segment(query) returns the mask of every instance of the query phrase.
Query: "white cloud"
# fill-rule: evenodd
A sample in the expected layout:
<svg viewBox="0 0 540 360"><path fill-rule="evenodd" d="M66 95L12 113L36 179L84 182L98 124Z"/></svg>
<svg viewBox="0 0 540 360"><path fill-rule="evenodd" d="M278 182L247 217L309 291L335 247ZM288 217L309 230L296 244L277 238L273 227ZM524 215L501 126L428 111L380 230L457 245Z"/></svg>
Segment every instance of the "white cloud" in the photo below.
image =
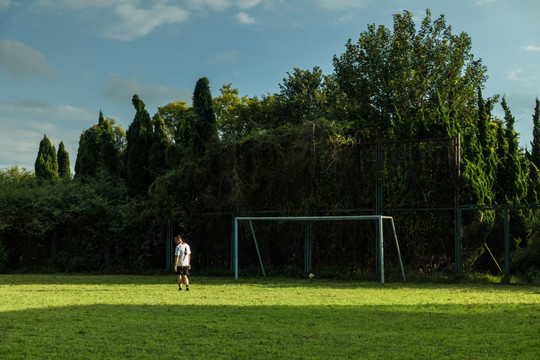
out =
<svg viewBox="0 0 540 360"><path fill-rule="evenodd" d="M244 12L240 12L237 14L237 18L239 22L239 23L244 24L248 24L248 25L252 24L256 24L256 21L254 17L252 17L246 13Z"/></svg>
<svg viewBox="0 0 540 360"><path fill-rule="evenodd" d="M51 81L55 80L57 76L56 72L48 65L44 56L40 53L18 42L8 40L4 39L0 39L0 67L4 67L15 79L20 80L35 77Z"/></svg>
<svg viewBox="0 0 540 360"><path fill-rule="evenodd" d="M261 1L263 0L237 0L236 2L236 6L241 9L246 10L244 9L249 9L254 7L263 2Z"/></svg>
<svg viewBox="0 0 540 360"><path fill-rule="evenodd" d="M224 10L233 6L233 2L230 0L188 0L188 5L190 9L198 10L200 11L208 9L216 11L220 11Z"/></svg>
<svg viewBox="0 0 540 360"><path fill-rule="evenodd" d="M157 106L162 106L167 104L180 98L180 99L189 103L191 101L192 91L187 89L172 89L162 86L144 84L135 79L131 79L127 80L116 77L109 77L106 81L105 87L101 92L103 96L124 103L129 103L135 93L144 103ZM147 105L147 111L151 112Z"/></svg>
<svg viewBox="0 0 540 360"><path fill-rule="evenodd" d="M172 0L95 0L91 1L85 0L35 0L39 7L57 11L70 11L86 21L92 21L99 26L99 35L105 38L114 40L129 41L145 36L162 26L186 22L190 17L199 16L205 16L209 12L218 12L233 8L243 11L237 14L237 20L243 24L255 24L255 19L244 12L261 4L269 6L277 1L275 0L264 2L260 0L186 0L179 2Z"/></svg>
<svg viewBox="0 0 540 360"><path fill-rule="evenodd" d="M131 3L125 3L119 4L114 7L113 12L116 16L116 21L101 34L107 38L128 41L144 36L148 34L158 27L167 24L172 24L182 22L188 18L189 12L176 6L170 6L167 1L160 1L148 9L143 9L137 8Z"/></svg>
<svg viewBox="0 0 540 360"><path fill-rule="evenodd" d="M211 59L206 62L209 64L230 63L234 63L239 61L238 53L235 49L230 51L226 51L226 52L219 53L211 58Z"/></svg>
<svg viewBox="0 0 540 360"><path fill-rule="evenodd" d="M540 46L532 45L530 45L526 47L525 50L528 51L536 52L540 51Z"/></svg>
<svg viewBox="0 0 540 360"><path fill-rule="evenodd" d="M476 4L481 6L487 4L498 2L500 0L478 0Z"/></svg>
<svg viewBox="0 0 540 360"><path fill-rule="evenodd" d="M163 25L179 23L185 21L189 17L190 12L180 7L174 2L170 0L153 0L147 1L133 0L39 0L36 3L43 8L54 10L75 11L78 16L84 17L95 12L94 16L98 17L104 25L100 26L100 35L105 38L118 40L129 41L146 35Z"/></svg>
<svg viewBox="0 0 540 360"><path fill-rule="evenodd" d="M138 4L142 1L140 0L73 0L35 0L36 4L40 7L46 8L54 10L74 10L78 11L92 9L108 9L113 8L120 5L127 4ZM150 0L155 3L157 1L155 0ZM157 0L158 1L164 1L162 0Z"/></svg>
<svg viewBox="0 0 540 360"><path fill-rule="evenodd" d="M0 0L0 14L8 9L14 4L12 0Z"/></svg>
<svg viewBox="0 0 540 360"><path fill-rule="evenodd" d="M349 23L356 19L356 16L352 13L348 13L343 16L339 17L335 22L337 25Z"/></svg>
<svg viewBox="0 0 540 360"><path fill-rule="evenodd" d="M507 72L506 75L506 79L511 80L518 81L522 83L523 85L528 86L532 86L536 83L537 79L538 78L534 75L530 75L524 74L524 70L520 68L516 68L518 69L513 69Z"/></svg>
<svg viewBox="0 0 540 360"><path fill-rule="evenodd" d="M364 8L374 1L372 0L315 0L321 8L339 10L343 10L357 8Z"/></svg>
<svg viewBox="0 0 540 360"><path fill-rule="evenodd" d="M71 106L50 104L39 99L27 98L26 99L0 102L0 112L2 116L0 120L0 168L6 168L16 165L32 171L39 147L39 143L46 134L57 150L60 141L63 141L69 154L71 167L74 167L80 134L95 123L97 123L98 113L92 113L84 109Z"/></svg>
<svg viewBox="0 0 540 360"><path fill-rule="evenodd" d="M262 0L188 0L188 8L196 10L205 10L222 11L234 7L244 10L252 8L262 3ZM271 2L267 0L265 3Z"/></svg>
<svg viewBox="0 0 540 360"><path fill-rule="evenodd" d="M518 76L523 72L523 69L519 68L517 69L513 69L507 72L507 76L506 78L510 80L518 80Z"/></svg>

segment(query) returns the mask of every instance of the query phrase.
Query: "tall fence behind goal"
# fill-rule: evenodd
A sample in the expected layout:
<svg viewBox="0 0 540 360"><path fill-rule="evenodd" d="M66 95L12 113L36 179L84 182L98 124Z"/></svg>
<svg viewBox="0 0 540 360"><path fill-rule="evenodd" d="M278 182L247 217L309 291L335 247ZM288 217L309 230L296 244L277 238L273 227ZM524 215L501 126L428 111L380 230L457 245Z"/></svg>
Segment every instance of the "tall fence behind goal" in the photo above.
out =
<svg viewBox="0 0 540 360"><path fill-rule="evenodd" d="M222 205L217 215L205 213L192 213L193 225L190 231L196 253L202 254L201 267L229 268L233 272L237 260L241 269L259 266L259 256L272 267L297 267L306 271L304 257L305 242L309 240L312 246L311 257L314 267L323 267L330 271L369 272L380 267L380 258L377 254L377 235L373 225L365 222L307 222L304 228L278 220L257 226L258 251L252 240L250 229L244 226L240 231L239 245L242 251L235 257L234 238L235 218L249 217L362 216L391 216L398 230L403 261L408 267L425 271L453 268L456 239L459 233L455 220L459 205L459 137L449 138L333 146L314 143L308 146L294 143L277 146L272 143L248 142L233 145L222 152L216 162L221 164L220 172L214 175L229 204L228 212ZM396 247L389 247L385 253L387 266L399 267Z"/></svg>

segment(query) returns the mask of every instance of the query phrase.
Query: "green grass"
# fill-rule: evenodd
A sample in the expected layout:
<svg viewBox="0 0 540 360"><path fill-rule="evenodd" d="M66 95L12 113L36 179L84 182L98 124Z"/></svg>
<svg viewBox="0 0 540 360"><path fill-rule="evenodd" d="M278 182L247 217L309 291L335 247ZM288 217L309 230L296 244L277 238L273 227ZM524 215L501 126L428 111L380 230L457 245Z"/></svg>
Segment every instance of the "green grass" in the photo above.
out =
<svg viewBox="0 0 540 360"><path fill-rule="evenodd" d="M315 359L540 359L540 288L531 286L507 286L488 284L428 284L376 283L272 278L266 279L192 278L191 292L177 292L173 276L9 275L0 275L0 359Z"/></svg>

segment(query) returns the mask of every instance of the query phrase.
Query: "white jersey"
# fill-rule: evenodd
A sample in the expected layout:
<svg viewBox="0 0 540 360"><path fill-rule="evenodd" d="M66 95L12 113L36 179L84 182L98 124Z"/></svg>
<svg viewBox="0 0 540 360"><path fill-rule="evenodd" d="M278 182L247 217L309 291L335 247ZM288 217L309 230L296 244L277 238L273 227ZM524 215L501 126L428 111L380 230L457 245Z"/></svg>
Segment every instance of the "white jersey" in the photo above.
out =
<svg viewBox="0 0 540 360"><path fill-rule="evenodd" d="M178 263L174 265L179 266L188 266L189 264L189 256L191 253L190 247L187 243L183 242L182 242L176 246L175 255L175 256L179 256Z"/></svg>

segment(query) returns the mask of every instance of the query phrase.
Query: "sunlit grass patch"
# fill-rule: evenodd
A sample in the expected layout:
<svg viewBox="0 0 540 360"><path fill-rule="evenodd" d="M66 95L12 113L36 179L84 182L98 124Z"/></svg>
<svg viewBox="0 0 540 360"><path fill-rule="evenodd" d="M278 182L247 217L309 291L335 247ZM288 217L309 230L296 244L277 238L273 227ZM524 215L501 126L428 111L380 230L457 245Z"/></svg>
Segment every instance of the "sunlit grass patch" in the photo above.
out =
<svg viewBox="0 0 540 360"><path fill-rule="evenodd" d="M540 357L540 287L461 284L411 284L393 283L382 286L377 283L272 278L262 279L192 278L191 292L177 291L173 276L0 275L0 359L156 359L179 358L204 359L263 359L276 358L297 359L340 358L389 359L393 358L416 359L494 359L532 359Z"/></svg>

